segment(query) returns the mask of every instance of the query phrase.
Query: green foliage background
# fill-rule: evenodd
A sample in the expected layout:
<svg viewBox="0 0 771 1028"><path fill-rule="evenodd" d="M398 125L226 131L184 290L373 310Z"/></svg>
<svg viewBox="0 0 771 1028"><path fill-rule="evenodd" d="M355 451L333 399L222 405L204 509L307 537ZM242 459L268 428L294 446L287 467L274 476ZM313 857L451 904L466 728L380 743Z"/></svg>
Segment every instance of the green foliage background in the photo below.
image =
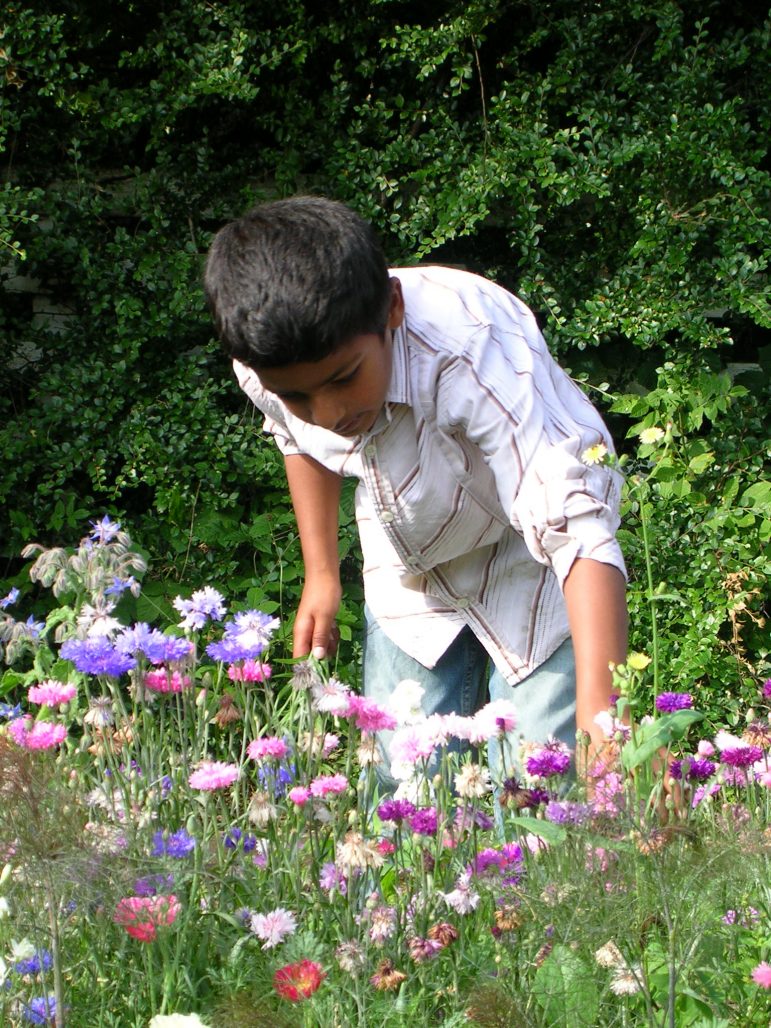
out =
<svg viewBox="0 0 771 1028"><path fill-rule="evenodd" d="M24 542L75 542L88 519L109 510L149 550L154 577L144 592L154 602L210 581L258 606L291 614L302 570L280 464L214 343L199 283L202 258L215 228L262 198L317 191L348 201L379 227L394 265L418 260L462 264L510 286L537 311L553 349L603 407L641 485L629 494L624 541L632 577L633 644L649 648L651 599L641 554L639 516L648 514L665 665L682 686L702 687L714 708L737 710L738 695L768 669L764 612L769 564L769 197L769 21L757 4L660 0L423 2L419 0L216 2L210 0L10 3L0 26L2 190L0 194L0 325L6 371L0 393L0 579L24 584L19 552ZM359 592L349 509L342 542L348 584L343 618L348 637L357 623ZM672 424L673 442L664 460L633 442L640 427Z"/></svg>

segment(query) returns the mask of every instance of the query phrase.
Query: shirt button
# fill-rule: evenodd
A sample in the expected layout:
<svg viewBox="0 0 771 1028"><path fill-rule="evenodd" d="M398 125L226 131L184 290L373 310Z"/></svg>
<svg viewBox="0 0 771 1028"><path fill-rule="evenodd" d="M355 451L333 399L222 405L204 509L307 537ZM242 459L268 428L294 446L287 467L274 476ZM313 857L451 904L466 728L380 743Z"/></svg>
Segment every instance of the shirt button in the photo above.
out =
<svg viewBox="0 0 771 1028"><path fill-rule="evenodd" d="M468 597L462 596L455 601L456 605L459 609L465 609L469 607L470 601Z"/></svg>
<svg viewBox="0 0 771 1028"><path fill-rule="evenodd" d="M375 457L376 453L376 448L375 444L370 443L365 446L364 451L365 456L369 458Z"/></svg>
<svg viewBox="0 0 771 1028"><path fill-rule="evenodd" d="M381 522L388 524L394 521L394 514L391 512L386 510L381 513L380 518Z"/></svg>

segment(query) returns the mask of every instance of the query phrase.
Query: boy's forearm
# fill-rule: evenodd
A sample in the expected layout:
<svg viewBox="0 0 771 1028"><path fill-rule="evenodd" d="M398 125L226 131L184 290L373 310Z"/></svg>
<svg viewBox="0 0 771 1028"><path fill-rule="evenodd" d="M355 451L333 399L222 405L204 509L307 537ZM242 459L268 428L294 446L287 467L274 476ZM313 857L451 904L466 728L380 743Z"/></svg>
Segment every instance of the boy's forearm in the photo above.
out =
<svg viewBox="0 0 771 1028"><path fill-rule="evenodd" d="M321 576L339 577L338 537L339 507L342 484L342 478L310 457L303 455L291 455L284 458L289 489L298 527L306 577Z"/></svg>
<svg viewBox="0 0 771 1028"><path fill-rule="evenodd" d="M564 590L576 662L577 705L576 718L578 728L588 733L595 744L599 745L603 742L602 732L594 722L595 715L608 708L612 690L612 676L608 663L621 663L626 659L628 626L624 576L616 567L587 558L580 558L575 561L564 583Z"/></svg>

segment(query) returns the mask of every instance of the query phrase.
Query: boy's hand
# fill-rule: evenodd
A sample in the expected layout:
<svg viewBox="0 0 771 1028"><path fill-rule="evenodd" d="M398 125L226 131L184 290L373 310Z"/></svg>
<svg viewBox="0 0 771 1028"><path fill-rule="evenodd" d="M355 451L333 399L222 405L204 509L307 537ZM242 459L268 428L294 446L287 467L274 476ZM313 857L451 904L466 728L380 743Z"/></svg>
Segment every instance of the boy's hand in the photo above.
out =
<svg viewBox="0 0 771 1028"><path fill-rule="evenodd" d="M339 640L339 631L335 622L341 599L342 591L339 578L333 575L317 575L307 579L305 584L295 620L293 638L293 657L305 657L310 654L318 660L334 654Z"/></svg>

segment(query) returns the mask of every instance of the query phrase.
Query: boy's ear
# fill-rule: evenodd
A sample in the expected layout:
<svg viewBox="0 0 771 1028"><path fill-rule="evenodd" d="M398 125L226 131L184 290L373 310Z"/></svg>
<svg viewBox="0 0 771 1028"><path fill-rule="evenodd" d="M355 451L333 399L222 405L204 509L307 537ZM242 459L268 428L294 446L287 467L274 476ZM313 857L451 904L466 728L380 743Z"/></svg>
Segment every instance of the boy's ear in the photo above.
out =
<svg viewBox="0 0 771 1028"><path fill-rule="evenodd" d="M391 291L391 296L387 326L388 329L394 330L400 326L404 318L405 308L401 284L399 278L390 277Z"/></svg>

